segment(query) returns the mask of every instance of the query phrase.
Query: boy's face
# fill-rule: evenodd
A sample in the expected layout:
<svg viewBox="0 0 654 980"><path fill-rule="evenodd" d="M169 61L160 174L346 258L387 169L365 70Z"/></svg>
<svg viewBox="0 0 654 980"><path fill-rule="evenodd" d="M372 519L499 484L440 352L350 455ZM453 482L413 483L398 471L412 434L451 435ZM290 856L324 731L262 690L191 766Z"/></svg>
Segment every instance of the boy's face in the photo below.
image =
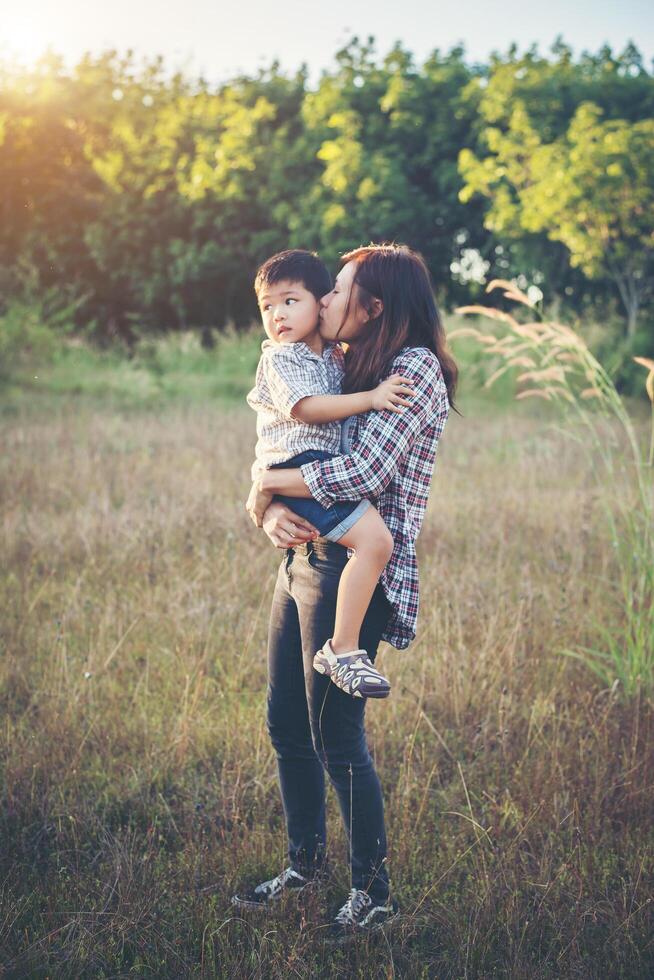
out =
<svg viewBox="0 0 654 980"><path fill-rule="evenodd" d="M320 303L301 283L283 280L272 285L264 285L258 296L259 306L265 331L269 339L281 343L294 343L302 340L310 346L320 346L320 336L318 331Z"/></svg>

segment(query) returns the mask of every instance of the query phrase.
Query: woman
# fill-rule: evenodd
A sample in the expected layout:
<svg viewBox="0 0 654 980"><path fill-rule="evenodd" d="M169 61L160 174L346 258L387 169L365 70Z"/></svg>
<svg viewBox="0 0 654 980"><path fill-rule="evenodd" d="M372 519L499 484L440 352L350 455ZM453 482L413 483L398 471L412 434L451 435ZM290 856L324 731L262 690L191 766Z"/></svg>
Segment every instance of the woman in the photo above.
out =
<svg viewBox="0 0 654 980"><path fill-rule="evenodd" d="M288 830L290 865L275 877L232 899L236 905L267 906L287 890L300 890L323 879L326 845L324 783L325 769L335 789L351 847L351 891L332 924L336 933L378 926L397 913L397 903L390 894L382 793L366 739L364 723L365 700L351 698L312 668L313 656L332 634L339 577L349 557L345 547L317 537L313 527L271 496L315 497L328 508L336 500L372 498L394 539L393 553L378 583L363 624L360 641L373 663L381 638L402 650L414 639L418 607L418 583L415 543L425 511L437 445L454 398L457 368L448 352L427 269L421 257L404 245L374 245L346 253L333 290L321 299L321 335L326 342L347 342L343 392L368 390L393 373L412 379L415 394L402 414L385 411L352 417L343 427L342 455L323 462L311 462L297 469L269 469L251 492L247 509L277 547L287 549L280 568L272 604L268 650L269 676L267 726L278 758L280 786Z"/></svg>

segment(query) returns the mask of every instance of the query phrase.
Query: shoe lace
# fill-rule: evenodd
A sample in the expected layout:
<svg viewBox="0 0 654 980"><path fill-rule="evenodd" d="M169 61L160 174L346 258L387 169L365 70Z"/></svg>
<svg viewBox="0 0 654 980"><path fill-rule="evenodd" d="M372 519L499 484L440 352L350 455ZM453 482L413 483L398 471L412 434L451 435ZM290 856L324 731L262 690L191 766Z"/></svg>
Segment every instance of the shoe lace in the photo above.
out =
<svg viewBox="0 0 654 980"><path fill-rule="evenodd" d="M348 899L339 911L336 917L336 921L343 924L348 924L357 921L358 915L371 904L371 899L367 893L353 888L350 892Z"/></svg>

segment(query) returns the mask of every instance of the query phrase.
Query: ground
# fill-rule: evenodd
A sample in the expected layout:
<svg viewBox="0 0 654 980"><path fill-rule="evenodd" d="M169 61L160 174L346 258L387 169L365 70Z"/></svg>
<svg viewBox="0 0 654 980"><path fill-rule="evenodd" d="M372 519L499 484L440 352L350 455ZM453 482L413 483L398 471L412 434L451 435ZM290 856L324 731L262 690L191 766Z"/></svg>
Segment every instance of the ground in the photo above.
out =
<svg viewBox="0 0 654 980"><path fill-rule="evenodd" d="M623 698L562 652L592 642L597 625L619 615L610 602L615 559L605 529L604 492L621 493L620 485L602 489L580 445L540 414L472 408L463 418L452 416L440 447L431 499L420 541L421 605L418 640L405 652L382 646L379 663L394 685L390 699L367 708L369 737L385 793L392 883L404 914L391 931L334 951L323 946L324 923L349 890L345 842L334 796L330 795L331 876L324 891L302 908L290 902L266 918L236 914L228 900L239 882L277 873L285 863L285 836L273 754L265 729L267 612L279 555L244 512L254 435L252 414L240 406L199 399L136 408L64 398L44 410L22 406L1 419L2 573L0 584L2 737L0 968L7 976L336 977L645 977L654 974L652 887L653 855L654 713L648 697Z"/></svg>

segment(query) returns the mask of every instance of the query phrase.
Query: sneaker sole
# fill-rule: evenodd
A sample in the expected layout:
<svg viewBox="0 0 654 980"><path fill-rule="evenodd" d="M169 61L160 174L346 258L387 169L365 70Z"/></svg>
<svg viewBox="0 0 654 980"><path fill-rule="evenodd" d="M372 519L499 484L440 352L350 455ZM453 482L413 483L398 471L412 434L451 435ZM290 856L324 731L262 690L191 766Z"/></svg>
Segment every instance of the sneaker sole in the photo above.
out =
<svg viewBox="0 0 654 980"><path fill-rule="evenodd" d="M278 895L262 902L242 898L237 895L232 896L230 902L234 907L256 909L269 910L280 905L284 898L290 895L299 897L302 893L320 886L315 882L306 882L308 883L298 888L286 889Z"/></svg>

